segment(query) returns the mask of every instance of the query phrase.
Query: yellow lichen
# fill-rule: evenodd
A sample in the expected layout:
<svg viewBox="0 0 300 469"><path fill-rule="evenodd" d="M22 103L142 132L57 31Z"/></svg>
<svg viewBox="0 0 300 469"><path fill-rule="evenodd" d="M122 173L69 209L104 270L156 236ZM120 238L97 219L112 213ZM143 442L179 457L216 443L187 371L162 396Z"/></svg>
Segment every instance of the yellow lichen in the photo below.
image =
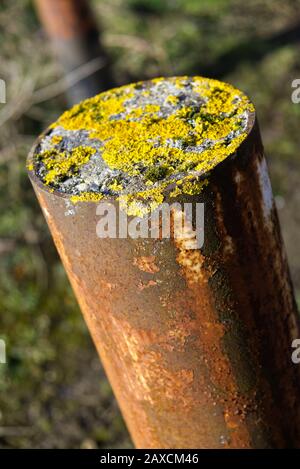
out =
<svg viewBox="0 0 300 469"><path fill-rule="evenodd" d="M153 211L163 203L164 197L160 187L159 189L156 189L138 192L137 194L125 194L119 197L120 206L126 211L128 215L135 216L142 218L144 216L148 213Z"/></svg>
<svg viewBox="0 0 300 469"><path fill-rule="evenodd" d="M52 135L51 142L55 145L56 145L60 143L62 141L63 137L58 135L54 135L53 137Z"/></svg>
<svg viewBox="0 0 300 469"><path fill-rule="evenodd" d="M208 180L206 179L202 180L189 181L183 182L182 189L182 191L184 194L193 195L199 194L202 190L208 183Z"/></svg>
<svg viewBox="0 0 300 469"><path fill-rule="evenodd" d="M115 192L120 192L123 188L122 184L121 184L117 181L115 180L114 182L109 185L109 189Z"/></svg>
<svg viewBox="0 0 300 469"><path fill-rule="evenodd" d="M177 104L178 102L178 97L176 96L169 95L166 101L166 102L170 104Z"/></svg>
<svg viewBox="0 0 300 469"><path fill-rule="evenodd" d="M65 178L74 175L78 171L81 166L89 161L91 155L95 153L95 149L91 147L86 147L80 146L73 149L70 153L65 152L60 152L54 149L44 151L38 155L38 159L43 162L44 165L47 170L47 173L44 178L44 182L48 185L53 184L57 184Z"/></svg>
<svg viewBox="0 0 300 469"><path fill-rule="evenodd" d="M171 197L176 197L182 194L182 187L181 189L179 185L175 185L177 186L172 190L171 189L170 196Z"/></svg>
<svg viewBox="0 0 300 469"><path fill-rule="evenodd" d="M244 94L227 83L200 77L178 77L174 78L160 78L145 82L125 86L108 91L80 103L64 113L51 128L61 127L67 130L87 130L90 138L99 139L104 144L101 148L101 156L109 168L121 171L130 176L139 176L144 187L148 189L131 194L122 194L123 187L116 180L108 187L113 191L119 193L121 202L129 207L130 213L141 214L146 210L153 209L164 200L163 192L170 183L169 178L191 173L206 174L231 154L235 152L247 134L242 125L245 120L245 116L254 111L254 107ZM70 153L53 154L54 150L36 156L44 163L47 170L44 181L50 185L71 172L75 172L88 161L94 150L88 147L79 147ZM163 85L168 82L177 91L166 97L164 104L168 110L168 115L160 115L161 107L155 103L146 101L151 99L152 87ZM205 184L201 180L197 182L184 181L181 177L171 195L175 196L181 193L193 194L201 191ZM193 93L198 94L202 101L200 106L189 103L185 105L181 103L180 93L184 91L188 81ZM95 192L86 192L80 200L94 200ZM144 100L140 106L133 104L138 92ZM81 195L71 198L78 200Z"/></svg>
<svg viewBox="0 0 300 469"><path fill-rule="evenodd" d="M75 203L80 202L92 201L93 202L99 201L104 198L103 194L94 192L82 192L78 195L74 195L70 197L71 202Z"/></svg>

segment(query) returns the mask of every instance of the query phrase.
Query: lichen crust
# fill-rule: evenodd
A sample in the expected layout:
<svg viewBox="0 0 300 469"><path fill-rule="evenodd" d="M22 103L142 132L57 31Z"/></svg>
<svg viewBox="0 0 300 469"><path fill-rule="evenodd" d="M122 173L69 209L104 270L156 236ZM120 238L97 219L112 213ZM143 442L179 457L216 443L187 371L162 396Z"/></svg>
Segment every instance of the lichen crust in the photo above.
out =
<svg viewBox="0 0 300 469"><path fill-rule="evenodd" d="M246 95L231 85L220 81L201 77L186 77L158 78L113 89L79 103L66 112L52 125L41 139L28 166L49 189L69 195L72 202L85 201L97 201L105 197L113 197L120 200L130 214L141 216L163 203L167 190L172 198L182 194L198 194L208 183L210 172L227 157L235 153L249 132L249 119L255 109Z"/></svg>

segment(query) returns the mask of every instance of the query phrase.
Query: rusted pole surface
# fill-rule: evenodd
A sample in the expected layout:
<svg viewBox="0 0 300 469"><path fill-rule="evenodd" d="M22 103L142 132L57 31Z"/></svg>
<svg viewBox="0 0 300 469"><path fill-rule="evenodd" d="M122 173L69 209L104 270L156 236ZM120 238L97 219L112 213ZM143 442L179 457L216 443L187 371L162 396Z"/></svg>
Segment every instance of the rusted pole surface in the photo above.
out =
<svg viewBox="0 0 300 469"><path fill-rule="evenodd" d="M101 46L99 30L93 14L90 8L88 0L35 0L37 11L41 21L46 30L66 76L70 81L70 85L67 90L66 94L70 104L74 104L114 85L112 79L107 55ZM72 84L71 77L76 82Z"/></svg>
<svg viewBox="0 0 300 469"><path fill-rule="evenodd" d="M139 103L147 117L148 129L155 134L157 120L165 131L176 113L173 139L160 140L162 153L167 143L173 149L183 118L201 135L193 147L182 147L187 159L199 152L205 161L206 172L201 171L204 163L197 163L199 191L184 190L187 174L182 177L174 193L174 178L164 188L163 195L166 202L205 203L204 244L200 249L190 249L183 238L106 238L99 239L95 231L100 218L96 213L97 195L101 190L106 193L105 200L117 207L125 201L113 191L104 191L103 184L95 193L87 190L78 197L74 195L74 185L64 179L51 185L50 168L46 161L50 138L61 137L65 143L78 124L73 122L86 110L81 106L61 119L34 147L28 163L30 177L60 255L135 444L145 448L280 448L300 446L300 368L291 362L291 342L300 336L299 321L258 126L253 108L238 91L215 81L182 78L151 82L121 89L117 97L128 96L123 102L123 113L115 104L116 95L104 95L89 103L103 111L110 98L113 111L109 114L108 125L115 125L109 145L116 139L121 120L132 130L138 121L128 119L128 111L136 119ZM223 140L225 127L217 127L226 117L222 113L235 114L244 127L242 135L236 134L232 141L236 146L228 149L230 136ZM221 161L211 163L213 155L220 155L220 145L212 146L204 158L202 142L207 136L208 130L218 142L223 142ZM98 127L91 124L93 117L89 113L89 121L79 121L96 135ZM170 110L163 95L166 90L177 97L166 101L173 103ZM105 145L100 147L102 161L109 166ZM132 146L137 145L138 136L130 133ZM69 177L72 182L84 175L84 171ZM174 156L166 154L163 162L172 160L176 167ZM129 144L124 134L124 160ZM149 109L150 103L157 99L159 107ZM81 128L77 136L81 135L81 145L85 144ZM140 138L145 138L140 127L138 131ZM115 150L109 146L110 159ZM114 161L114 171L121 167ZM238 107L243 105L243 111L240 116ZM138 155L145 150L139 145ZM182 153L176 152L176 162ZM141 192L137 199L143 202Z"/></svg>

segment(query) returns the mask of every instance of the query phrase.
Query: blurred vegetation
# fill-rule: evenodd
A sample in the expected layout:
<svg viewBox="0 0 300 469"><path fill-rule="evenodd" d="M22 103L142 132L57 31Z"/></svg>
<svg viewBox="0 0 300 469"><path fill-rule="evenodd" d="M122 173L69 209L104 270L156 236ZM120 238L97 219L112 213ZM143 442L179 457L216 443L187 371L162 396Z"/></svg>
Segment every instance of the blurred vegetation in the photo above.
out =
<svg viewBox="0 0 300 469"><path fill-rule="evenodd" d="M52 448L75 447L129 447L131 443L61 265L25 172L25 159L34 138L65 109L64 97L54 88L47 100L41 99L41 91L61 78L61 71L56 63L36 17L32 3L28 0L5 0L0 3L0 41L1 75L7 82L7 104L0 106L0 201L1 205L0 230L0 337L6 339L8 363L0 366L0 447L48 447ZM112 58L115 80L119 84L155 76L189 74L208 74L229 81L250 95L257 107L262 132L297 295L300 299L300 261L299 257L300 191L298 182L300 163L298 154L300 139L299 124L300 106L291 103L291 81L300 76L300 24L295 24L295 19L300 17L300 1L228 0L94 0L93 5L103 30L103 42Z"/></svg>

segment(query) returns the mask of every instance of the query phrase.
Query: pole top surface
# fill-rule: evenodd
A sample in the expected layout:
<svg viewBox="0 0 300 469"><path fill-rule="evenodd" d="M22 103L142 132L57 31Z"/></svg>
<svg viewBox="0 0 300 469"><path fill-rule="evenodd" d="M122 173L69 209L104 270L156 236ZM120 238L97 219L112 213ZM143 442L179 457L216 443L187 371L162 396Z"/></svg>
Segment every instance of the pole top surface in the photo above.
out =
<svg viewBox="0 0 300 469"><path fill-rule="evenodd" d="M246 95L229 84L216 80L200 77L173 77L155 79L123 86L102 93L76 105L61 116L39 140L28 160L28 169L48 189L69 197L72 202L85 201L97 201L104 197L115 197L124 202L133 214L141 215L164 201L164 192L169 188L170 196L182 193L199 193L207 182L208 173L223 160L234 153L249 133L254 122L254 107Z"/></svg>

